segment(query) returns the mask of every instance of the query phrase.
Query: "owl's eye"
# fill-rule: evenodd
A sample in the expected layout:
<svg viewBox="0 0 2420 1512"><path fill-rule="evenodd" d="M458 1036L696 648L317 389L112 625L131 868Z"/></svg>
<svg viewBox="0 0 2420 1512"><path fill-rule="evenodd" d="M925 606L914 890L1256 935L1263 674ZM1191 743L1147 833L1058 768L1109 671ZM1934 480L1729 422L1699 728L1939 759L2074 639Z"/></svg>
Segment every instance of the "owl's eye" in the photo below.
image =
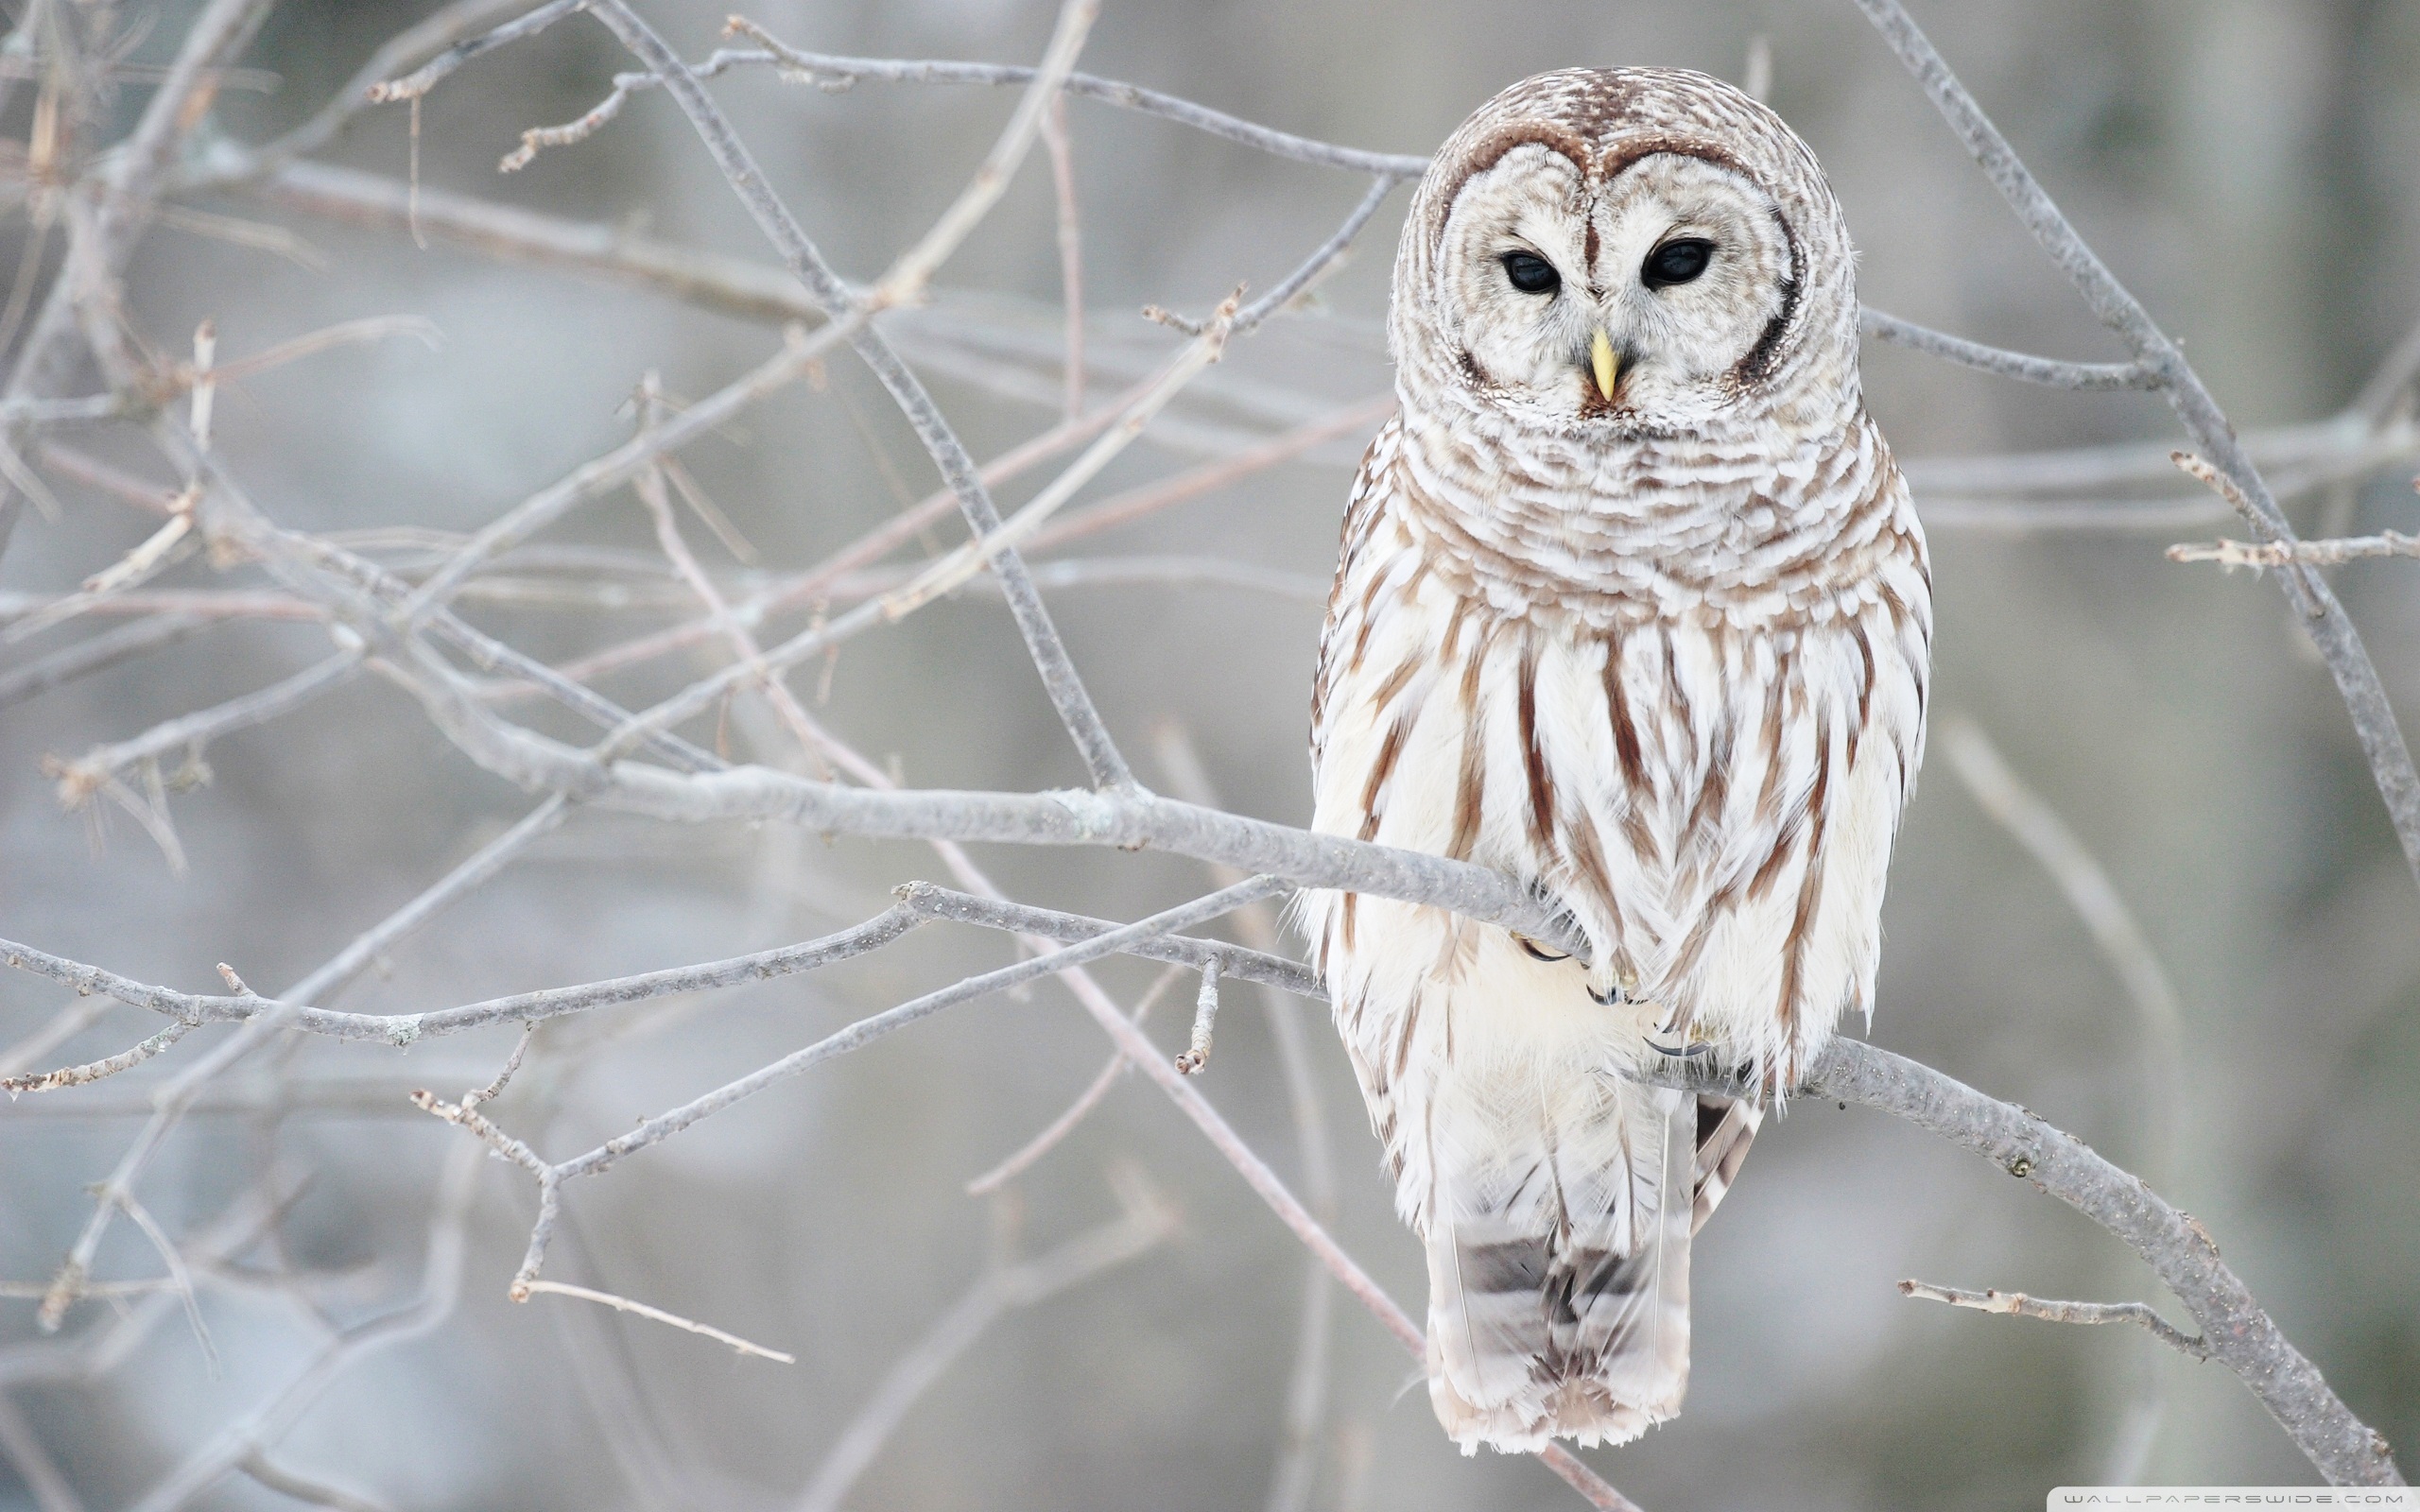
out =
<svg viewBox="0 0 2420 1512"><path fill-rule="evenodd" d="M1700 277L1708 266L1715 245L1704 239L1683 238L1665 243L1650 253L1642 266L1641 280L1650 290L1689 283Z"/></svg>
<svg viewBox="0 0 2420 1512"><path fill-rule="evenodd" d="M1557 290L1561 283L1560 275L1551 264L1537 255L1523 250L1505 254L1502 261L1509 282L1519 291L1534 294L1548 294Z"/></svg>

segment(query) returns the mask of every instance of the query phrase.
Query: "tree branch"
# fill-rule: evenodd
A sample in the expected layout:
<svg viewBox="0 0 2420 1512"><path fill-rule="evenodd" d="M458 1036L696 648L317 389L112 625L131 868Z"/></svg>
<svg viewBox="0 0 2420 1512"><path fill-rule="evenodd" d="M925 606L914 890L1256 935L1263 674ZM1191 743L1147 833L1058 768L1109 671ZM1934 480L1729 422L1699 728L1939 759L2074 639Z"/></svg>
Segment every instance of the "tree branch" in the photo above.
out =
<svg viewBox="0 0 2420 1512"><path fill-rule="evenodd" d="M1945 1302L1953 1306L1991 1313L2082 1325L2131 1322L2141 1326L2165 1344L2198 1361L2210 1359L2213 1350L2204 1339L2181 1332L2147 1305L2139 1302L2098 1303L2043 1299L1996 1290L1970 1291L1910 1279L1896 1283L1902 1295Z"/></svg>
<svg viewBox="0 0 2420 1512"><path fill-rule="evenodd" d="M2292 545L2295 536L2235 431L2180 350L2084 243L1897 0L1856 0L2034 237L2075 285L2096 316L2135 352L2137 365L2157 375L2160 389L2199 450L2238 491L2266 539ZM2326 582L2307 567L2296 565L2284 572L2289 597L2315 608L2304 626L2338 684L2411 870L2420 879L2420 778L2377 671L2353 624Z"/></svg>

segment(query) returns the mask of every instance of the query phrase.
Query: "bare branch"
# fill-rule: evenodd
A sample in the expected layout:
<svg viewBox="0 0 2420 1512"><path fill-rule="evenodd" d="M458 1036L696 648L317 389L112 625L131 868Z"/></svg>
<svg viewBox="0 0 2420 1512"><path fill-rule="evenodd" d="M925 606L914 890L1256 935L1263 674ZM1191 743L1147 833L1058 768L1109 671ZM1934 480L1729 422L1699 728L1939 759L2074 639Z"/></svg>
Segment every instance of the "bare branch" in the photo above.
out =
<svg viewBox="0 0 2420 1512"><path fill-rule="evenodd" d="M2043 1299L1996 1290L1972 1291L1907 1279L1896 1284L1902 1295L1945 1302L1953 1306L2003 1314L2083 1325L2127 1322L2136 1323L2164 1343L2196 1360L2208 1360L2214 1352L2204 1339L2181 1332L2145 1303L2094 1303Z"/></svg>
<svg viewBox="0 0 2420 1512"><path fill-rule="evenodd" d="M1195 1013L1187 1051L1175 1057L1174 1067L1181 1074L1193 1075L1205 1069L1211 1056L1215 1024L1219 1006L1219 966L1214 955L1202 968Z"/></svg>
<svg viewBox="0 0 2420 1512"><path fill-rule="evenodd" d="M1161 1244L1175 1230L1176 1215L1133 1172L1120 1187L1129 1208L1124 1216L1067 1241L1040 1257L988 1269L909 1352L900 1358L841 1433L795 1503L795 1512L834 1512L916 1401L1005 1312L1036 1304L1103 1271L1135 1259Z"/></svg>
<svg viewBox="0 0 2420 1512"><path fill-rule="evenodd" d="M0 941L0 962L91 993L178 1018L181 1023L276 1021L283 1026L341 1040L380 1040L402 1048L418 1040L506 1022L529 1022L674 994L726 988L813 971L885 946L924 921L919 912L903 903L852 929L804 943L700 965L518 994L423 1013L384 1015L353 1013L312 1006L302 1001L244 995L199 995L147 985L9 941ZM345 973L356 948L313 976L336 978Z"/></svg>
<svg viewBox="0 0 2420 1512"><path fill-rule="evenodd" d="M121 1190L114 1195L118 1205L133 1222L160 1256L172 1287L182 1304L190 1328L202 1353L212 1378L220 1374L216 1349L200 1314L198 1297L184 1261L175 1246L149 1212L128 1193Z"/></svg>
<svg viewBox="0 0 2420 1512"><path fill-rule="evenodd" d="M68 808L80 807L106 782L130 768L182 751L197 754L212 741L238 730L254 728L300 708L346 682L363 664L360 649L344 650L274 684L216 707L167 721L130 740L95 748L73 762L51 758L44 763L44 773L57 779L59 800Z"/></svg>
<svg viewBox="0 0 2420 1512"><path fill-rule="evenodd" d="M867 298L877 308L920 302L930 279L998 201L1042 129L1043 121L1072 68L1098 10L1098 0L1064 0L1044 58L999 138L959 195L919 241L897 258Z"/></svg>
<svg viewBox="0 0 2420 1512"><path fill-rule="evenodd" d="M1344 170L1404 179L1416 178L1426 169L1427 157L1382 154L1343 147L1263 127L1186 100L1132 84L1073 72L1063 86L1068 94L1154 115L1286 159ZM717 71L734 65L772 64L818 83L845 85L863 81L1006 86L1029 85L1038 71L1016 65L866 59L812 53L786 45L752 22L735 16L728 29L753 39L767 49L763 54L720 53L705 66Z"/></svg>
<svg viewBox="0 0 2420 1512"><path fill-rule="evenodd" d="M756 400L804 376L826 351L850 332L847 322L830 325L811 336L798 329L787 332L781 351L735 382L606 455L578 469L558 483L530 497L474 535L451 561L424 580L402 606L402 619L413 624L424 616L489 558L547 527L572 508L627 482L655 459L704 436Z"/></svg>
<svg viewBox="0 0 2420 1512"><path fill-rule="evenodd" d="M2132 1000L2141 1025L2145 1075L2147 1147L2142 1165L2149 1180L2165 1183L2174 1177L2176 1153L2182 1148L2184 1106L2183 1014L2169 973L2104 869L2059 814L2022 782L1978 726L1963 717L1945 721L1939 736L1956 770L1983 809L2035 858L2085 926Z"/></svg>
<svg viewBox="0 0 2420 1512"><path fill-rule="evenodd" d="M2161 390L2194 443L2242 497L2244 507L2266 539L2291 543L2295 536L2235 431L2178 348L2080 237L1897 0L1856 0L2030 231L2075 285L2098 318L2135 352L2136 363L2158 376ZM2312 640L2339 687L2411 869L2420 878L2420 779L2380 679L2354 625L2325 582L2298 564L2282 574Z"/></svg>
<svg viewBox="0 0 2420 1512"><path fill-rule="evenodd" d="M792 1354L762 1347L710 1325L700 1323L629 1298L576 1285L541 1280L525 1282L516 1300L526 1300L526 1294L549 1293L585 1299L717 1340L741 1354L760 1357L786 1365L797 1363Z"/></svg>
<svg viewBox="0 0 2420 1512"><path fill-rule="evenodd" d="M12 1075L0 1080L0 1088L12 1097L25 1092L42 1092L88 1084L135 1067L162 1053L199 1025L196 1022L178 1022L130 1049L110 1057L37 1074Z"/></svg>
<svg viewBox="0 0 2420 1512"><path fill-rule="evenodd" d="M967 1181L964 1190L969 1196L988 1196L998 1191L1029 1169L1065 1139L1104 1098L1111 1088L1131 1067L1123 1055L1113 1053L1092 1083L1060 1114L1019 1149L989 1170ZM1130 1017L1136 1025L1142 1024L1167 988L1184 975L1184 967L1173 964L1157 976L1137 1002Z"/></svg>
<svg viewBox="0 0 2420 1512"><path fill-rule="evenodd" d="M469 32L494 25L502 16L530 8L530 0L453 0L418 24L389 38L304 124L252 153L239 155L245 169L256 173L317 150L331 141L373 100L372 88L406 68L463 40ZM222 149L212 154L215 167L226 171L228 154ZM180 187L194 181L194 170L188 169L177 180Z"/></svg>
<svg viewBox="0 0 2420 1512"><path fill-rule="evenodd" d="M2168 548L2167 558L2179 562L2216 562L2227 569L2245 567L2256 570L2292 565L2318 567L2337 566L2355 559L2390 557L2420 557L2420 537L2388 530L2375 536L2324 540L2256 543L2225 540L2207 544L2180 543Z"/></svg>
<svg viewBox="0 0 2420 1512"><path fill-rule="evenodd" d="M56 280L22 346L0 403L55 397L75 361L80 335L77 265L85 282L107 282L122 271L143 231L164 178L182 142L200 122L226 66L248 44L273 0L210 0L190 26L175 59L129 137L96 173L97 206L69 260L72 266ZM16 516L13 497L0 497L0 545L5 545ZM5 449L14 454L13 437Z"/></svg>
<svg viewBox="0 0 2420 1512"><path fill-rule="evenodd" d="M330 1508L334 1512L389 1512L385 1504L302 1474L273 1461L261 1452L254 1452L236 1468L264 1487L308 1504Z"/></svg>
<svg viewBox="0 0 2420 1512"><path fill-rule="evenodd" d="M556 22L584 8L584 0L548 0L522 16L481 36L451 45L429 63L404 77L371 84L364 93L369 103L416 101L427 95L437 84L468 60L489 51L537 34Z"/></svg>
<svg viewBox="0 0 2420 1512"><path fill-rule="evenodd" d="M1982 1156L2008 1173L2053 1195L2117 1235L2149 1264L2193 1316L2217 1359L2238 1375L2319 1470L2334 1484L2401 1485L2384 1438L2346 1409L2309 1360L2292 1346L2220 1256L2206 1229L2159 1198L2142 1181L2025 1109L1996 1101L1930 1068L1858 1042L1841 1039L1821 1055L1803 1091L1808 1095L1858 1102L1880 1108Z"/></svg>
<svg viewBox="0 0 2420 1512"><path fill-rule="evenodd" d="M1214 316L1205 329L1079 458L1007 522L931 565L907 588L886 597L885 616L894 621L969 579L1000 554L1030 540L1039 527L1131 442L1188 382L1221 356L1236 317L1236 300L1230 299Z"/></svg>
<svg viewBox="0 0 2420 1512"><path fill-rule="evenodd" d="M732 185L795 276L828 313L859 316L864 312L777 196L752 154L686 65L622 0L596 0L591 10L665 83ZM1054 706L1076 744L1096 787L1119 793L1134 789L1132 779L1012 547L1002 546L989 559L1004 586L1011 612ZM923 386L876 329L844 320L836 325L899 404L957 496L971 531L978 540L994 536L1002 523L975 465Z"/></svg>
<svg viewBox="0 0 2420 1512"><path fill-rule="evenodd" d="M1063 93L1055 92L1039 126L1051 167L1057 212L1057 238L1060 251L1064 330L1064 418L1071 421L1082 414L1085 383L1084 363L1084 310L1080 220L1072 160L1071 142L1066 129Z"/></svg>
<svg viewBox="0 0 2420 1512"><path fill-rule="evenodd" d="M132 1512L173 1512L279 1440L329 1383L374 1354L429 1332L451 1315L458 1299L469 1207L480 1167L478 1146L465 1142L449 1157L438 1183L420 1287L402 1304L342 1329L299 1372L248 1413L240 1415L131 1503Z"/></svg>
<svg viewBox="0 0 2420 1512"><path fill-rule="evenodd" d="M1867 336L2000 376L2041 385L2082 390L2152 389L2161 386L2160 376L2142 363L2093 364L2064 362L1990 347L1927 328L1868 307L1860 311L1860 328Z"/></svg>

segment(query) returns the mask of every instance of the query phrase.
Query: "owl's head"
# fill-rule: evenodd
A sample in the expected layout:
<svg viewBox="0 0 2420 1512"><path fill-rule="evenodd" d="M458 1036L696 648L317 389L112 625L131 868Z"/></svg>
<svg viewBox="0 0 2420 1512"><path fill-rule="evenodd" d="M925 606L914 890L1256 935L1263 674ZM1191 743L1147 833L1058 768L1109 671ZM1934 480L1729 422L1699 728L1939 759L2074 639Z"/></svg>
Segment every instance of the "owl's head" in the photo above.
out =
<svg viewBox="0 0 2420 1512"><path fill-rule="evenodd" d="M1724 417L1811 426L1834 422L1858 387L1853 256L1841 213L1808 148L1773 112L1739 91L1702 74L1659 68L1559 71L1522 81L1481 107L1439 151L1415 198L1398 258L1391 337L1412 394L1443 392L1535 429L1608 438L1696 431Z"/></svg>

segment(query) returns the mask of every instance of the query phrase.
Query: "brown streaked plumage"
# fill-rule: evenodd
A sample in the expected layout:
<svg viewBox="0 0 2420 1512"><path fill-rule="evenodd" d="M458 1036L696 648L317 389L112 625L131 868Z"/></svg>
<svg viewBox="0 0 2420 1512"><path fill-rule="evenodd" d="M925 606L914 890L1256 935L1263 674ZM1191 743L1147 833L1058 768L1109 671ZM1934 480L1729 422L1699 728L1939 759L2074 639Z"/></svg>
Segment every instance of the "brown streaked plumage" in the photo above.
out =
<svg viewBox="0 0 2420 1512"><path fill-rule="evenodd" d="M1414 199L1398 259L1391 329L1402 407L1366 453L1349 505L1312 710L1318 829L1492 865L1521 878L1564 909L1591 947L1585 966L1495 928L1375 898L1314 895L1305 913L1405 1216L1428 1248L1431 1402L1464 1449L1627 1440L1678 1410L1686 1380L1689 1241L1737 1176L1762 1103L1662 1091L1625 1076L1656 1057L1707 1044L1786 1091L1850 1007L1870 1011L1887 858L1921 752L1931 626L1923 532L1858 384L1853 257L1840 211L1807 148L1767 109L1703 75L1651 68L1540 75L1491 100L1444 145Z"/></svg>

